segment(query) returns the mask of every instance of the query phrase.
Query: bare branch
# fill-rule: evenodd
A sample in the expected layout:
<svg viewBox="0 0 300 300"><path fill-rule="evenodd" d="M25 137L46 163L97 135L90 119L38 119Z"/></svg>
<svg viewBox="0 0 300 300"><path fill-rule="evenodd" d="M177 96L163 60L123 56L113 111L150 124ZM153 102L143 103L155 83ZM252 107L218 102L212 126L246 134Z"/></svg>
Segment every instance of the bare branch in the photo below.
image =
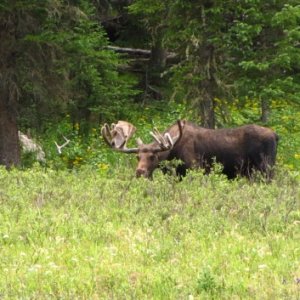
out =
<svg viewBox="0 0 300 300"><path fill-rule="evenodd" d="M109 50L112 50L116 52L122 53L126 53L130 55L141 56L145 57L150 58L151 54L151 50L145 49L133 48L129 48L113 46L106 46L105 48ZM168 54L167 52L167 58L169 59L173 58L177 56L177 54L173 52L169 52Z"/></svg>
<svg viewBox="0 0 300 300"><path fill-rule="evenodd" d="M71 141L64 136L62 137L64 138L66 142L64 144L60 145L58 145L56 141L54 142L57 148L58 153L61 154L62 152L62 148L63 148Z"/></svg>

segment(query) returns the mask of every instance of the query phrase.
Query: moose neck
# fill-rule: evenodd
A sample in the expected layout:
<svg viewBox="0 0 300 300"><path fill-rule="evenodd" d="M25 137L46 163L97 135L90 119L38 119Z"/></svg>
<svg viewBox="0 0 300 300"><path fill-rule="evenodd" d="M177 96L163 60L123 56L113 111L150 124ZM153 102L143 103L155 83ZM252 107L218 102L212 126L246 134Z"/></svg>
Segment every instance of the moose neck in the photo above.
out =
<svg viewBox="0 0 300 300"><path fill-rule="evenodd" d="M168 160L169 160L170 155L172 150L168 150L160 152L158 154L159 161Z"/></svg>

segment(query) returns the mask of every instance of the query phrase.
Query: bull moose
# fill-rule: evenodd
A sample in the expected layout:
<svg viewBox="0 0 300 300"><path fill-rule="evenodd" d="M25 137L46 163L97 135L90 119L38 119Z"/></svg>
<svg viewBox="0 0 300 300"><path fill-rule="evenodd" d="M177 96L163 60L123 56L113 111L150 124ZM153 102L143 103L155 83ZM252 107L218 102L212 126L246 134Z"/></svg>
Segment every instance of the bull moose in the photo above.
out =
<svg viewBox="0 0 300 300"><path fill-rule="evenodd" d="M176 173L180 176L186 176L186 169L195 168L203 168L208 174L214 161L223 164L223 172L230 180L239 175L250 178L254 171L259 171L269 180L272 176L272 169L275 163L278 140L277 134L272 130L268 128L256 125L245 125L237 128L221 129L209 129L201 127L191 122L183 120L179 120L171 126L162 134L156 128L150 133L155 140L149 144L144 144L141 139L137 139L138 148L127 148L126 143L135 131L135 127L131 124L124 121L120 121L115 125L113 124L110 128L106 123L102 128L101 133L106 143L114 150L126 153L137 153L138 163L136 170L136 177L142 177L151 178L153 172L159 165L161 161L177 159L182 162L176 167Z"/></svg>

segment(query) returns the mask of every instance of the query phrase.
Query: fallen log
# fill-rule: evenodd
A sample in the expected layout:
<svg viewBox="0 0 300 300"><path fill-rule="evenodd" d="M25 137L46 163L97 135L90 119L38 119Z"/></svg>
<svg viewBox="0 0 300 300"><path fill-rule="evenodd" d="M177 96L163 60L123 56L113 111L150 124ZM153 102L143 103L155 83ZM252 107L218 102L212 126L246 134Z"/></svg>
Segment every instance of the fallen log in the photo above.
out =
<svg viewBox="0 0 300 300"><path fill-rule="evenodd" d="M143 56L148 58L152 57L151 56L152 51L147 49L133 48L123 47L111 46L107 46L104 48L115 51L119 53L126 53L129 55L139 56ZM177 54L173 52L169 52L168 54L167 52L167 59L171 59L176 57L177 55Z"/></svg>

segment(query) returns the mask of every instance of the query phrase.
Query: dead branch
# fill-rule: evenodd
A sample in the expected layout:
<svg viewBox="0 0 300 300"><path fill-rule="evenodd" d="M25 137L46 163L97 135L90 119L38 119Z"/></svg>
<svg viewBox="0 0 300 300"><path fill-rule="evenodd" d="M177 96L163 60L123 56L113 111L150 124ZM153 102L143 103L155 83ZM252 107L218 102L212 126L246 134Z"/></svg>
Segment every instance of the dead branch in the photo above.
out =
<svg viewBox="0 0 300 300"><path fill-rule="evenodd" d="M62 148L63 148L71 141L64 136L62 137L64 138L66 142L64 144L60 145L58 145L56 141L54 142L57 148L58 153L61 154L62 152Z"/></svg>

